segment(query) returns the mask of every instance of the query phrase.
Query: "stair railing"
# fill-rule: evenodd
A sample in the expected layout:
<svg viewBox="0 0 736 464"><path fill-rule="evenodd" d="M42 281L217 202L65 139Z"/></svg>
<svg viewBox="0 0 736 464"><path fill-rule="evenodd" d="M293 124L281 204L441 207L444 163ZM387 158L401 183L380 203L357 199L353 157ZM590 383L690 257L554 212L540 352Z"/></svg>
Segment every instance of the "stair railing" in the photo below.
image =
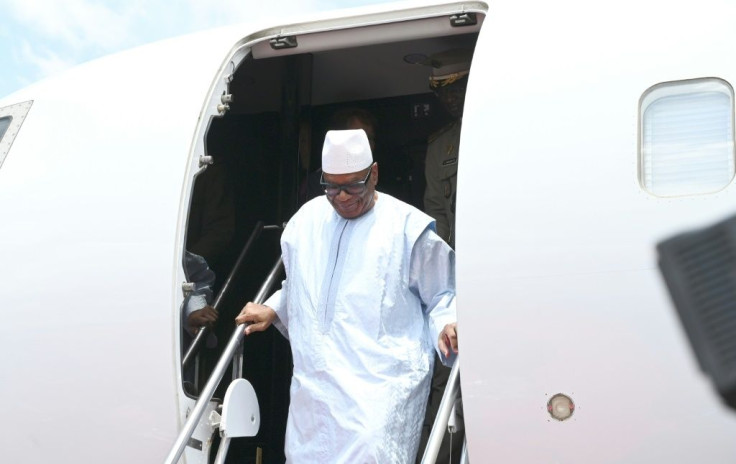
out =
<svg viewBox="0 0 736 464"><path fill-rule="evenodd" d="M195 405L187 419L164 463L169 464L176 464L180 458L189 440L193 434L229 364L238 350L245 336L244 331L246 323L237 326L234 330L225 349L202 391ZM280 274L282 267L282 259L279 257L255 298L254 302L260 304L265 300Z"/></svg>
<svg viewBox="0 0 736 464"><path fill-rule="evenodd" d="M240 253L229 274L222 286L212 305L216 310L220 309L221 302L228 293L234 280L243 264L246 256L253 247L253 245L260 235L263 230L279 230L283 227L272 225L265 227L263 221L258 221L255 226L253 231ZM211 331L210 327L205 326L199 330L184 356L182 360L182 370L185 370L190 363L197 355Z"/></svg>
<svg viewBox="0 0 736 464"><path fill-rule="evenodd" d="M460 360L459 355L455 360L448 379L443 396L441 400L435 420L423 454L421 464L435 464L444 436L445 429L447 429L451 414L455 413L453 408L459 393L459 363ZM467 445L467 441L464 439L461 455L461 464L468 464Z"/></svg>

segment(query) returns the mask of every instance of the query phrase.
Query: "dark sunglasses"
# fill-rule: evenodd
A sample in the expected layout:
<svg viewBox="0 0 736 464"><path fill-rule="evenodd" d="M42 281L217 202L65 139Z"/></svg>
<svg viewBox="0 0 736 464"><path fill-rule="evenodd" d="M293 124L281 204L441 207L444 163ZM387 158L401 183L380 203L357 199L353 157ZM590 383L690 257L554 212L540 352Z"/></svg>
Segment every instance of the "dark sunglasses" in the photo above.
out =
<svg viewBox="0 0 736 464"><path fill-rule="evenodd" d="M351 195L358 195L364 193L367 187L367 183L372 173L372 168L375 163L370 166L369 172L363 180L348 184L342 185L324 182L324 173L321 174L320 183L324 190L327 196L332 197L339 195L340 191L344 191Z"/></svg>

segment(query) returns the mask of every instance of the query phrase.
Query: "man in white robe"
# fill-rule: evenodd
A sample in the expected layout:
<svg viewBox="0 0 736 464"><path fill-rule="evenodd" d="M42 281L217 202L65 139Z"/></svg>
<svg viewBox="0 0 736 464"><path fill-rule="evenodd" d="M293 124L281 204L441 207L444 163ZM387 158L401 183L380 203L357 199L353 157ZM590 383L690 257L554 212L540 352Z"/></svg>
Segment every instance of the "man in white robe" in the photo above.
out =
<svg viewBox="0 0 736 464"><path fill-rule="evenodd" d="M264 330L272 323L290 340L294 364L285 451L289 463L410 463L415 461L426 404L435 348L444 363L451 364L457 352L454 267L454 252L434 231L434 220L420 211L375 189L378 179L378 166L373 161L366 133L360 130L328 131L323 152L323 184L326 194L305 204L288 223L281 240L286 276L281 289L262 305L248 303L236 319L237 324L248 323L246 334Z"/></svg>

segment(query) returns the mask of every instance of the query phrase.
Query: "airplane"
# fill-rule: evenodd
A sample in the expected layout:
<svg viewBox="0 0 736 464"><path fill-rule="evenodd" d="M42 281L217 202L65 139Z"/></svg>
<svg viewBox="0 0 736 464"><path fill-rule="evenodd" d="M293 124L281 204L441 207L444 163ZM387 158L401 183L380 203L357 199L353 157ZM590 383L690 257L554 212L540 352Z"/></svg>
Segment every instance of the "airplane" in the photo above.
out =
<svg viewBox="0 0 736 464"><path fill-rule="evenodd" d="M731 215L736 201L734 150L735 4L722 0L685 1L629 0L609 4L572 0L562 2L526 1L428 1L378 5L299 18L226 27L150 44L89 62L0 99L0 242L3 326L0 330L1 447L4 462L163 462L196 405L203 384L234 326L228 322L261 287L278 257L278 230L298 208L303 178L318 166L321 140L332 112L352 105L370 109L380 120L376 156L382 171L379 187L420 203L427 138L450 120L428 87L427 56L455 47L474 50L461 132L456 230L458 322L462 366L460 373L469 460L474 462L631 463L736 462L736 415L723 405L698 367L657 268L655 243L671 234ZM189 343L180 314L191 284L183 264L196 200L193 190L218 168L232 188L232 238L216 270L220 286L232 289L221 301L217 348L204 348L192 378L181 366ZM232 440L232 454L283 463L283 424L288 403L288 346L272 331L245 341L244 368L260 404L260 430L255 438ZM225 380L187 440L181 463L211 463L221 438L213 422L228 384ZM239 271L229 274L250 235L260 237ZM557 415L559 400L568 415Z"/></svg>

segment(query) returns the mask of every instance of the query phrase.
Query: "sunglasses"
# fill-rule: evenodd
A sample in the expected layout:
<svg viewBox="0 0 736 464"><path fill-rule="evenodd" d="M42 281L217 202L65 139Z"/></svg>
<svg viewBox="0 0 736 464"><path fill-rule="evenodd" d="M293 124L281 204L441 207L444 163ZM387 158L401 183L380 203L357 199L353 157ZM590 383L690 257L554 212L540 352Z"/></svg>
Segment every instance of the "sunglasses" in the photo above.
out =
<svg viewBox="0 0 736 464"><path fill-rule="evenodd" d="M372 171L373 163L370 168L371 168L365 178L361 181L342 185L330 183L324 181L324 172L321 177L320 183L328 197L335 197L342 191L344 191L350 195L358 195L364 193L367 187L367 183L370 178Z"/></svg>

